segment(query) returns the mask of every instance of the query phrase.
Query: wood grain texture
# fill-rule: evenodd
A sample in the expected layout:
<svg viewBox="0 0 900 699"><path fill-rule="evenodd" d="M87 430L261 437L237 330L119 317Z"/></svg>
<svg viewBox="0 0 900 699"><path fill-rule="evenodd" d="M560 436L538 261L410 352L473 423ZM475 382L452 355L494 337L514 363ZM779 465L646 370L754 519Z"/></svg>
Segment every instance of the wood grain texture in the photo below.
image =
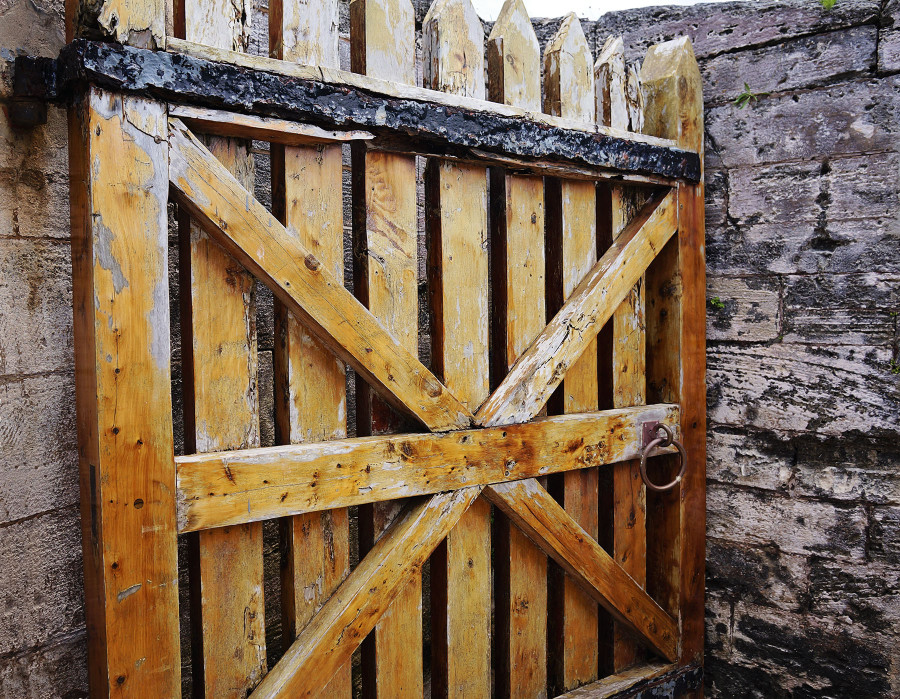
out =
<svg viewBox="0 0 900 699"><path fill-rule="evenodd" d="M688 469L679 488L648 501L648 589L670 613L680 613L682 621L681 662L702 661L704 612L706 427L705 358L705 245L703 184L678 187L680 214L678 237L668 244L647 274L648 399L655 400L663 394L684 405L683 443L688 455ZM701 78L689 39L683 38L650 47L641 71L645 100L646 131L672 137L703 154L703 107ZM652 477L660 482L674 474L679 466L676 459L661 459Z"/></svg>
<svg viewBox="0 0 900 699"><path fill-rule="evenodd" d="M347 437L346 375L343 362L309 332L281 301L275 301L274 371L276 443L322 442ZM343 278L342 148L332 142L296 147L290 144L271 145L273 210L284 225L338 280ZM346 577L350 567L349 512L342 508L284 518L280 524L283 638L287 648ZM284 3L276 0L270 4L269 26L270 52L282 59L338 68L338 9L336 1ZM351 664L347 662L336 672L319 696L350 699L352 691Z"/></svg>
<svg viewBox="0 0 900 699"><path fill-rule="evenodd" d="M187 531L282 516L457 489L468 484L482 484L540 476L575 469L599 466L631 458L640 453L640 422L655 420L678 426L678 413L670 405L659 405L538 419L531 423L442 434L412 434L358 438L318 444L306 444L176 457L180 531Z"/></svg>
<svg viewBox="0 0 900 699"><path fill-rule="evenodd" d="M183 105L172 105L169 109L169 116L180 118L187 126L200 133L264 141L291 146L300 146L347 142L355 140L370 140L375 137L370 133L363 131L334 131L322 129L312 125L268 117L249 115L209 108Z"/></svg>
<svg viewBox="0 0 900 699"><path fill-rule="evenodd" d="M675 192L655 194L627 226L616 241L594 266L553 319L520 357L501 384L479 410L476 417L478 424L492 426L528 420L539 412L571 366L584 351L627 294L665 243L676 232L678 217Z"/></svg>
<svg viewBox="0 0 900 699"><path fill-rule="evenodd" d="M259 412L255 285L252 275L218 245L183 208L179 208L183 390L186 450L199 452L259 446ZM263 586L262 523L249 524L200 532L189 539L189 552L194 696L244 698L266 672ZM187 39L233 51L247 51L251 17L249 0L182 0L176 4L175 32ZM253 190L254 170L249 141L211 136L206 141L211 153L233 174L245 189Z"/></svg>
<svg viewBox="0 0 900 699"><path fill-rule="evenodd" d="M603 536L610 541L612 557L643 587L646 581L646 490L640 477L639 462L635 460L618 464L604 474L601 480L601 490L608 493L608 501L601 505L609 510L609 531ZM613 315L609 352L611 377L611 395L613 408L640 405L646 403L644 279L643 275ZM642 114L639 82L634 69L626 70L622 38L609 38L595 68L596 79L595 92L608 125L623 129L638 128L642 123ZM645 193L618 186L600 188L600 196L608 198L608 239L616 240L645 200ZM639 661L642 651L625 630L613 622L610 652L613 672L617 672Z"/></svg>
<svg viewBox="0 0 900 699"><path fill-rule="evenodd" d="M277 220L243 188L225 168L212 159L207 149L178 120L170 120L170 180L180 199L222 244L270 288L319 338L398 406L404 406L433 430L462 429L472 423L471 414L376 318L359 303L310 251L291 236Z"/></svg>
<svg viewBox="0 0 900 699"><path fill-rule="evenodd" d="M417 504L408 505L288 650L252 695L252 699L266 699L278 697L313 697L339 667L348 661L356 648L408 586L413 577L421 574L421 568L440 540L444 538L479 494L480 485L434 496Z"/></svg>
<svg viewBox="0 0 900 699"><path fill-rule="evenodd" d="M645 592L612 559L562 508L533 478L509 483L485 486L485 495L538 545L574 578L621 623L625 624L664 657L673 661L678 657L678 624Z"/></svg>
<svg viewBox="0 0 900 699"><path fill-rule="evenodd" d="M547 231L546 249L548 273L547 292L548 314L554 314L590 270L597 258L596 219L596 190L593 183L551 179L546 179ZM598 672L598 606L558 565L551 564L549 583L549 608L550 686L555 694L595 680ZM544 110L552 114L594 122L594 103L591 54L580 23L573 13L563 20L544 52ZM598 470L586 469L567 473L551 478L547 486L554 497L583 529L596 539L598 532ZM598 409L598 379L597 348L595 340L572 367L549 405L550 413L581 413Z"/></svg>
<svg viewBox="0 0 900 699"><path fill-rule="evenodd" d="M491 210L493 286L493 385L497 383L540 332L546 322L545 299L544 192L543 177L513 175L496 168L491 171ZM502 514L496 512L494 522L495 582L495 624L494 643L495 691L499 697L546 697L547 689L547 558ZM506 0L489 36L487 44L489 96L491 100L536 111L541 108L540 48L522 0Z"/></svg>
<svg viewBox="0 0 900 699"><path fill-rule="evenodd" d="M151 49L166 49L167 25L171 15L171 5L165 0L65 0L65 26L66 43L80 37L97 37L133 46Z"/></svg>
<svg viewBox="0 0 900 699"><path fill-rule="evenodd" d="M165 108L161 103L109 93L91 88L69 110L69 133L75 358L81 509L90 690L97 697L175 696L181 693L175 513L173 498L170 339L167 251Z"/></svg>
<svg viewBox="0 0 900 699"><path fill-rule="evenodd" d="M473 411L489 393L489 308L487 232L487 178L485 168L429 159L425 173L428 285L432 324L432 363L435 373ZM491 685L490 641L491 587L490 506L484 499L476 500L431 558L431 591L432 697L490 697ZM484 31L470 0L435 0L423 22L423 61L425 85L435 90L484 99Z"/></svg>
<svg viewBox="0 0 900 699"><path fill-rule="evenodd" d="M354 148L352 160L354 279L356 296L414 356L418 350L418 262L416 216L416 159L410 155L366 150L361 143ZM414 574L362 646L363 694L367 697L419 697L423 692L421 574ZM415 84L415 32L413 8L409 0L353 0L350 5L351 31L350 41L351 67L354 72L407 84ZM357 435L380 434L406 430L405 420L375 395L367 383L357 381ZM370 550L404 505L400 501L368 504L360 509L360 554Z"/></svg>

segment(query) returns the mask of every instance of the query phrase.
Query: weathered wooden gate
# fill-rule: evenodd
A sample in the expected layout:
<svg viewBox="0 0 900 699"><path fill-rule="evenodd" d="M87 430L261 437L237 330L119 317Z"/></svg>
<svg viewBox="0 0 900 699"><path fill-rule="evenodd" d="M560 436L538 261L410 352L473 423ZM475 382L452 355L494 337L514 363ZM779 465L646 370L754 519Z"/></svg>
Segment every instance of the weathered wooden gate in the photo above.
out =
<svg viewBox="0 0 900 699"><path fill-rule="evenodd" d="M183 0L170 9L163 0L70 0L69 45L52 67L56 95L70 95L70 148L79 442L91 685L94 695L165 697L181 693L177 540L189 536L194 693L210 697L350 696L352 655L362 646L362 690L370 697L422 696L427 674L433 696L545 697L588 685L571 696L609 696L660 677L690 687L702 665L705 437L704 255L701 86L690 43L678 40L651 47L639 72L626 69L622 40L608 40L595 65L577 18L567 17L540 59L537 40L520 0L508 0L487 41L486 68L482 26L468 0L436 0L422 26L423 88L417 86L414 19L409 0L351 0L351 73L339 70L338 2L270 0L270 59L247 55L250 3ZM254 276L276 295L275 413L279 446L260 448ZM269 669L264 628L262 520L282 517L282 602L287 650ZM186 456L174 456L173 439L169 274L179 272ZM431 370L419 359L417 177L423 176ZM354 293L344 288L342 147L350 151ZM254 200L251 140L271 142L273 211ZM658 433L655 422L669 427L684 444L683 460L664 442L642 476L638 457ZM430 666L423 670L423 566L430 565ZM345 364L355 369L358 436L348 440ZM358 508L360 562L351 570L350 508ZM177 203L180 249L168 246L169 193ZM658 492L643 482L675 485Z"/></svg>

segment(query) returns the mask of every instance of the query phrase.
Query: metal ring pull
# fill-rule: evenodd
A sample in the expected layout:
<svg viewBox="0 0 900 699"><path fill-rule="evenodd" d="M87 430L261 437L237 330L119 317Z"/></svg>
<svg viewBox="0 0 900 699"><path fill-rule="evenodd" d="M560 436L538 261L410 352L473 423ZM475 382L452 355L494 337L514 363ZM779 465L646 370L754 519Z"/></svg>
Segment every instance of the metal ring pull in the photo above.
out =
<svg viewBox="0 0 900 699"><path fill-rule="evenodd" d="M665 431L665 436L656 438L649 442L642 450L640 464L640 471L642 479L646 486L652 490L658 492L664 492L672 489L682 481L686 470L687 460L686 452L681 443L674 439L673 431L665 425L659 424L655 429ZM647 458L653 450L659 446L667 447L674 444L677 449L681 457L681 467L679 473L671 483L661 486L656 485L649 480L646 469L646 462Z"/></svg>

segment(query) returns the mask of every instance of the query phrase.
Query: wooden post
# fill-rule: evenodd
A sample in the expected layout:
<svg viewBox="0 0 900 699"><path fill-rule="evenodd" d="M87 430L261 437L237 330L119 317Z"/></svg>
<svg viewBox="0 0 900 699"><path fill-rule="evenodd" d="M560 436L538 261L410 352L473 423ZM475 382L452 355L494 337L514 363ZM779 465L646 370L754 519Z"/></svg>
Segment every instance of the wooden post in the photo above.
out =
<svg viewBox="0 0 900 699"><path fill-rule="evenodd" d="M495 167L491 172L491 213L493 281L493 385L497 385L515 361L545 327L544 194L542 177L511 175ZM494 657L496 690L499 697L542 697L546 695L546 629L547 619L546 556L504 515L495 511L494 528L495 574L495 612ZM488 39L489 95L490 100L541 111L539 45L522 0L506 0Z"/></svg>
<svg viewBox="0 0 900 699"><path fill-rule="evenodd" d="M344 363L321 343L276 298L275 305L276 342L274 364L276 439L278 444L324 441L346 437L346 391ZM340 144L294 147L271 144L273 210L284 225L338 280L343 278L342 152ZM341 508L286 518L281 521L281 563L283 638L287 648L349 573L349 516L347 508ZM275 58L304 64L338 68L338 0L313 3L272 0L269 6L270 51ZM344 664L322 691L322 697L349 698L352 691L350 662Z"/></svg>
<svg viewBox="0 0 900 699"><path fill-rule="evenodd" d="M179 216L181 248L182 355L186 452L206 452L259 446L259 412L255 285L253 277L182 210ZM190 565L193 681L195 696L242 698L258 684L267 670L264 627L262 523L256 523L202 531L190 537ZM188 40L231 50L246 51L249 39L250 3L225 3L218 0L184 0L177 5L176 31ZM210 150L237 178L245 188L253 192L254 170L249 141L211 136L206 142Z"/></svg>
<svg viewBox="0 0 900 699"><path fill-rule="evenodd" d="M643 587L646 582L646 491L641 479L638 460L615 465L602 474L600 491L608 495L601 504L601 509L606 513L604 529L612 530L605 534L614 559ZM642 278L614 314L608 352L611 382L610 395L612 408L646 404L644 282ZM623 39L610 37L606 42L595 66L597 108L603 124L624 130L633 129L642 119L636 73L626 72ZM600 186L599 195L607 200L600 208L608 212L604 225L609 231L609 239L615 241L647 198L644 192L619 186ZM636 663L641 657L640 648L617 622L612 627L610 668L616 672Z"/></svg>
<svg viewBox="0 0 900 699"><path fill-rule="evenodd" d="M570 181L546 178L546 236L548 317L555 314L597 260L595 184L589 181ZM598 606L559 565L551 564L549 595L549 627L551 687L557 694L597 679ZM578 17L570 13L544 51L544 111L552 115L592 123L594 119L592 57ZM553 477L548 485L553 496L591 537L597 539L598 515L598 469L585 469ZM597 345L594 340L570 369L548 405L551 413L580 413L598 410Z"/></svg>
<svg viewBox="0 0 900 699"><path fill-rule="evenodd" d="M473 411L487 398L489 388L487 206L487 177L485 168L431 159L427 163L425 176L429 295L432 313L432 366L439 379ZM482 498L475 501L431 558L431 597L432 695L436 697L489 697L491 689L490 640L491 596L490 504ZM434 0L423 25L425 87L484 100L484 30L470 0Z"/></svg>
<svg viewBox="0 0 900 699"><path fill-rule="evenodd" d="M353 223L355 291L359 299L414 356L418 350L418 286L415 157L367 150L363 143L353 149ZM366 697L420 697L423 691L421 574L417 571L363 644L363 688ZM409 0L352 0L350 7L351 33L351 67L354 72L402 83L415 84L415 33L413 8ZM357 382L357 434L383 434L403 429L407 424L373 393L362 379ZM360 513L360 555L371 549L402 508L402 502L396 501L362 507Z"/></svg>
<svg viewBox="0 0 900 699"><path fill-rule="evenodd" d="M172 697L180 695L178 584L170 361L170 329L167 252L168 149L165 105L146 99L113 94L91 87L69 111L69 133L75 352L81 505L90 690L93 697Z"/></svg>
<svg viewBox="0 0 900 699"><path fill-rule="evenodd" d="M702 662L704 623L704 597L706 421L705 396L705 296L704 205L702 182L696 185L678 185L679 229L647 271L648 398L652 401L662 397L682 405L682 440L688 456L687 470L679 489L648 498L648 591L669 612L680 617L682 628L681 662ZM651 134L676 139L679 146L703 153L703 106L700 74L690 41L682 38L650 47L641 70L645 102L646 131ZM659 482L670 480L679 467L677 457L660 458L650 475Z"/></svg>

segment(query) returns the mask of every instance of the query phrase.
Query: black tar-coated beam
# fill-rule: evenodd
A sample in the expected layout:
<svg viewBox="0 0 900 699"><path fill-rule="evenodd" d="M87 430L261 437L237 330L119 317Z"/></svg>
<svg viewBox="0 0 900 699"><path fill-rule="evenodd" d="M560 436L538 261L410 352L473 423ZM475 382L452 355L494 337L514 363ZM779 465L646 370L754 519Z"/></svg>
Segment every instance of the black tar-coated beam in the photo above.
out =
<svg viewBox="0 0 900 699"><path fill-rule="evenodd" d="M81 40L77 40L63 49L57 62L56 94L63 98L79 84L89 83L112 90L147 95L170 102L218 108L255 115L278 117L338 129L365 129L387 143L410 142L410 151L470 159L479 151L513 158L608 170L696 182L700 179L700 160L697 153L589 132L562 128L519 117L388 96L356 88L250 69L227 63L204 60L180 54Z"/></svg>

